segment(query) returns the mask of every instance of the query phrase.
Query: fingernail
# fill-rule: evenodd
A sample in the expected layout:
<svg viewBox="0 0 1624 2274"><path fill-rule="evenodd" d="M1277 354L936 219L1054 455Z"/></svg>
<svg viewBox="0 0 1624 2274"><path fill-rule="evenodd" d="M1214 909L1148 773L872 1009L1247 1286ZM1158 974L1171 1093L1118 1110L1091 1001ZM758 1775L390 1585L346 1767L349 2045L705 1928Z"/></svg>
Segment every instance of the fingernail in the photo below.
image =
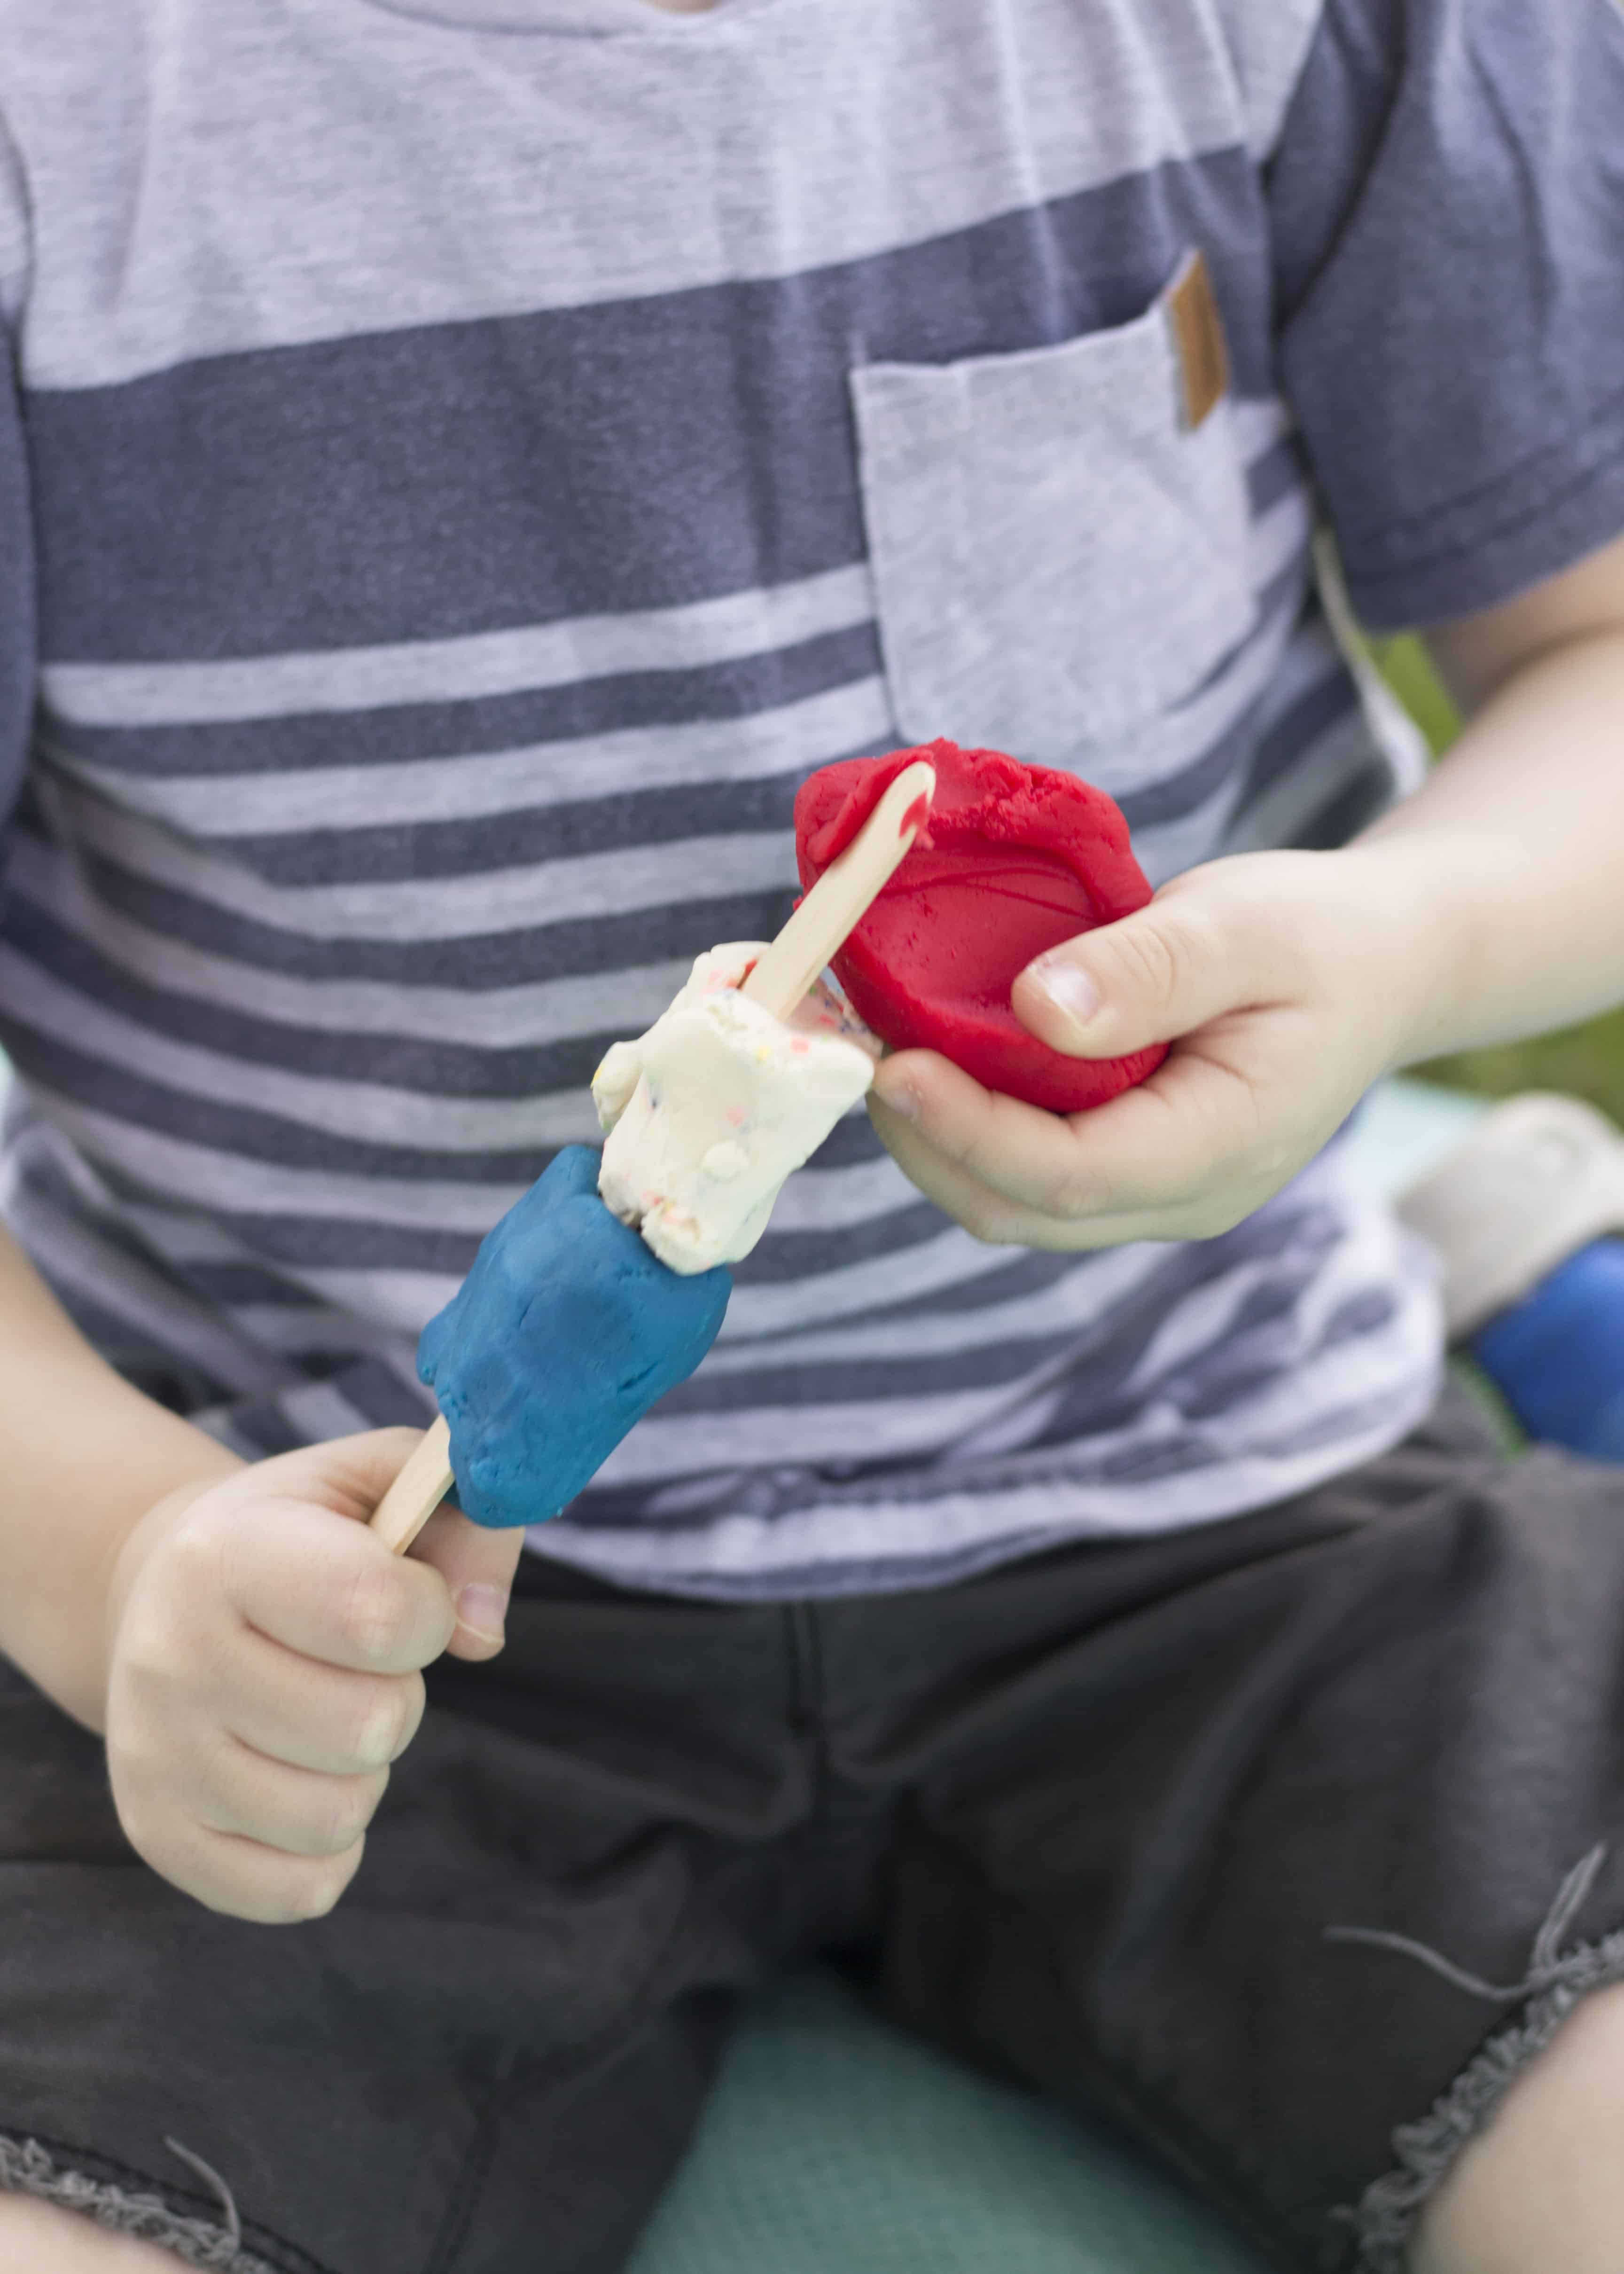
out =
<svg viewBox="0 0 1624 2274"><path fill-rule="evenodd" d="M1067 1022L1079 1028L1086 1026L1099 1009L1099 990L1088 975L1067 960L1040 958L1028 968L1030 975Z"/></svg>
<svg viewBox="0 0 1624 2274"><path fill-rule="evenodd" d="M907 1121L916 1121L921 1110L918 1094L913 1088L906 1085L899 1085L894 1088L888 1088L880 1093L882 1101L888 1109Z"/></svg>
<svg viewBox="0 0 1624 2274"><path fill-rule="evenodd" d="M455 1600L458 1623L480 1640L499 1645L504 1641L508 1596L506 1592L485 1583L470 1583L463 1586Z"/></svg>

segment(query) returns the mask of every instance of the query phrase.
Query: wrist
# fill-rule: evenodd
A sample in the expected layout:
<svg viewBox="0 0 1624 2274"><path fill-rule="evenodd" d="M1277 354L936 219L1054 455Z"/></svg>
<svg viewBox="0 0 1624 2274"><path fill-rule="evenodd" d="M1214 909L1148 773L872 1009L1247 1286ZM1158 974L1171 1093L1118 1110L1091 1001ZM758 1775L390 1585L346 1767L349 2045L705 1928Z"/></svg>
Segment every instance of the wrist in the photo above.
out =
<svg viewBox="0 0 1624 2274"><path fill-rule="evenodd" d="M1387 1073L1461 1047L1468 1020L1478 916L1473 865L1468 858L1440 863L1436 843L1408 841L1402 834L1371 834L1331 856L1340 862L1353 894L1357 921L1366 940L1375 944L1365 983L1376 991L1372 1006L1380 1021L1380 1072Z"/></svg>
<svg viewBox="0 0 1624 2274"><path fill-rule="evenodd" d="M110 1499L101 1521L80 1532L79 1555L35 1576L39 1583L16 1605L4 1642L7 1653L63 1711L99 1736L105 1731L108 1687L120 1619L138 1576L152 1551L199 1498L245 1465L222 1447L201 1439L194 1465L154 1501L133 1497L122 1505Z"/></svg>
<svg viewBox="0 0 1624 2274"><path fill-rule="evenodd" d="M16 1242L0 1229L0 1359L10 1393L0 1419L0 1449L8 1487L0 1501L0 1652L64 1710L91 1728L101 1728L105 1692L105 1621L114 1568L126 1540L149 1510L171 1493L200 1489L243 1465L227 1449L122 1378L85 1340Z"/></svg>

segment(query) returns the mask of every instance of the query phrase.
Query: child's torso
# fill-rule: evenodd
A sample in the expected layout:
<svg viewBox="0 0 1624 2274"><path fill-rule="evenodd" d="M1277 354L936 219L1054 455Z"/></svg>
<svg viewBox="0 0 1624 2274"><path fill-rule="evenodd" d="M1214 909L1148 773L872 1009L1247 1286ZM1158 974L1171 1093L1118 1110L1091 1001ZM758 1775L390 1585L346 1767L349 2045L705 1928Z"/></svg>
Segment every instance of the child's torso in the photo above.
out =
<svg viewBox="0 0 1624 2274"><path fill-rule="evenodd" d="M1238 35L1205 0L756 0L592 30L577 0L220 0L162 12L112 7L94 62L29 36L14 117L34 225L19 332L44 697L0 937L0 1030L28 1086L14 1220L125 1363L175 1361L240 1443L266 1445L421 1412L410 1351L490 1224L563 1143L595 1133L585 1082L607 1041L647 1024L703 946L776 930L794 889L789 805L812 766L942 732L1077 769L1119 797L1153 879L1236 844L1336 841L1394 786L1310 587L1307 483L1272 381L1269 260L1257 172L1307 27L1288 10ZM1434 1326L1426 1298L1329 1162L1222 1242L1078 1258L986 1249L920 1200L856 1118L788 1187L710 1362L636 1432L549 1544L624 1577L742 1592L940 1577L1069 1528L1193 1520L1273 1496L1395 1436L1425 1395ZM1199 248L1217 286L1233 385L1214 409L1192 401L1169 289Z"/></svg>

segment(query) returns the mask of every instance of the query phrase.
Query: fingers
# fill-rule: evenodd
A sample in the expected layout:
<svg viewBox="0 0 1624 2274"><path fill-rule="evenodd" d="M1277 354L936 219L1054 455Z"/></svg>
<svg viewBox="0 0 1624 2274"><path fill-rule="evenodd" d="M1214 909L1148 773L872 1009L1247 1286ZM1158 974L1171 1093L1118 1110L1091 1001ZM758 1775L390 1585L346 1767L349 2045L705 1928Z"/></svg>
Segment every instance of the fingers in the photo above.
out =
<svg viewBox="0 0 1624 2274"><path fill-rule="evenodd" d="M1166 1196L1157 1175L1162 1121L1169 1117L1159 1101L1139 1116L1141 1144L1151 1144L1150 1158L1112 1142L1112 1121L1124 1098L1074 1118L1050 1113L986 1089L950 1062L932 1053L909 1052L884 1063L875 1085L876 1122L906 1171L918 1181L949 1168L1019 1210L1060 1222L1120 1211ZM882 1118L898 1092L906 1094L914 1110L907 1119ZM1144 1097L1150 1085L1124 1096Z"/></svg>
<svg viewBox="0 0 1624 2274"><path fill-rule="evenodd" d="M226 1636L210 1687L223 1732L259 1754L297 1768L338 1775L376 1771L398 1759L416 1735L425 1709L425 1686L420 1674L385 1676L342 1670L293 1653L240 1622Z"/></svg>
<svg viewBox="0 0 1624 2274"><path fill-rule="evenodd" d="M1162 1043L1171 1046L1157 1072L1100 1108L1068 1117L1044 1114L987 1091L934 1053L903 1051L879 1067L870 1103L880 1135L914 1182L981 1238L1057 1248L1215 1237L1233 1227L1282 1186L1329 1139L1370 1081L1394 1061L1394 1019L1387 998L1402 997L1403 928L1381 981L1372 938L1395 929L1349 855L1275 851L1227 858L1180 876L1134 915L1065 943L1019 975L1011 1000L1025 1024L1052 1047L1085 1058L1112 1058Z"/></svg>
<svg viewBox="0 0 1624 2274"><path fill-rule="evenodd" d="M1094 1214L1061 1219L1004 1199L969 1175L921 1148L921 1154L903 1163L908 1175L936 1204L978 1239L990 1245L1043 1249L1054 1252L1079 1252L1124 1244L1132 1240L1178 1237L1168 1230L1164 1215L1146 1211Z"/></svg>
<svg viewBox="0 0 1624 2274"><path fill-rule="evenodd" d="M154 1849L141 1834L139 1819L121 1800L120 1812L137 1853L173 1884L213 1911L267 1925L297 1924L330 1914L354 1877L365 1852L364 1838L337 1856L313 1857L289 1854L246 1837L219 1833L195 1822L177 1827Z"/></svg>
<svg viewBox="0 0 1624 2274"><path fill-rule="evenodd" d="M391 1427L318 1443L258 1463L234 1479L238 1496L250 1494L256 1501L278 1494L327 1508L366 1525L387 1488L420 1442L421 1432L408 1427Z"/></svg>
<svg viewBox="0 0 1624 2274"><path fill-rule="evenodd" d="M876 1126L909 1178L929 1200L977 1239L991 1245L1079 1248L1093 1245L1092 1227L1072 1226L1063 1239L1052 1219L1044 1219L996 1193L920 1141L894 1140L881 1107L873 1111Z"/></svg>
<svg viewBox="0 0 1624 2274"><path fill-rule="evenodd" d="M907 1174L926 1189L934 1163L957 1169L1006 1201L1054 1213L1054 1199L1075 1158L1069 1121L985 1088L951 1062L934 1052L913 1050L882 1061L870 1093L870 1106L881 1134Z"/></svg>
<svg viewBox="0 0 1624 2274"><path fill-rule="evenodd" d="M199 1600L207 1600L216 1585L229 1608L263 1634L294 1652L332 1666L386 1675L416 1672L442 1653L455 1631L455 1616L440 1575L424 1562L393 1555L365 1525L335 1525L330 1510L292 1501L267 1500L252 1509L252 1522L230 1522L229 1510L212 1526L201 1522L173 1550L193 1560Z"/></svg>
<svg viewBox="0 0 1624 2274"><path fill-rule="evenodd" d="M506 1616L514 1574L525 1540L522 1526L495 1528L476 1525L454 1507L447 1504L432 1517L410 1551L412 1555L440 1573L455 1611L456 1628L447 1646L451 1655L476 1660L492 1658L503 1646Z"/></svg>
<svg viewBox="0 0 1624 2274"><path fill-rule="evenodd" d="M263 1632L291 1649L338 1666L388 1672L424 1665L444 1648L464 1659L489 1659L501 1649L512 1578L523 1543L523 1532L477 1526L448 1504L431 1517L405 1562L387 1557L398 1581L380 1567L372 1542L328 1546L328 1554L344 1561L344 1571L329 1570L323 1586L312 1588L291 1528L280 1544L284 1552L242 1573L238 1605ZM410 1430L390 1430L338 1441L261 1465L253 1473L257 1491L270 1482L365 1522L418 1441ZM338 1619L336 1586L350 1590ZM440 1577L438 1589L418 1575L432 1572Z"/></svg>
<svg viewBox="0 0 1624 2274"><path fill-rule="evenodd" d="M176 1507L159 1502L126 1551L116 1606L107 1693L107 1761L120 1818L134 1846L155 1869L215 1909L267 1923L319 1916L333 1907L359 1863L367 1824L424 1711L423 1668L447 1645L457 1623L444 1577L431 1563L393 1556L365 1522L417 1438L403 1430L372 1434L258 1465Z"/></svg>
<svg viewBox="0 0 1624 2274"><path fill-rule="evenodd" d="M1289 992L1297 975L1278 909L1278 892L1259 894L1253 861L1238 858L1214 862L1177 878L1137 914L1071 939L1034 960L1016 980L1010 1000L1018 1018L1039 1038L1064 1054L1094 1058L1114 1057L1187 1035L1229 1010L1266 1005Z"/></svg>
<svg viewBox="0 0 1624 2274"><path fill-rule="evenodd" d="M320 1916L337 1901L360 1859L365 1831L387 1784L387 1765L350 1766L357 1758L403 1741L420 1710L415 1698L398 1699L389 1722L363 1709L378 1687L363 1677L319 1668L251 1634L244 1645L260 1659L237 1692L241 1667L222 1670L237 1718L275 1744L317 1761L343 1763L345 1773L332 1773L273 1758L247 1743L221 1719L211 1694L222 1669L193 1668L192 1683L138 1668L121 1669L116 1712L109 1718L108 1766L121 1821L133 1846L152 1867L214 1909L268 1923ZM329 1703L335 1707L335 1732L324 1743L316 1739L319 1713ZM323 1677L356 1693L349 1701L323 1686Z"/></svg>
<svg viewBox="0 0 1624 2274"><path fill-rule="evenodd" d="M1132 1239L1206 1238L1231 1228L1300 1163L1287 1139L1260 1129L1259 1103L1249 1079L1218 1055L1199 1046L1173 1054L1151 1080L1098 1109L1070 1117L1049 1114L985 1090L960 1070L932 1053L907 1052L884 1063L870 1101L881 1136L913 1182L980 1238L1001 1243L1063 1247L1102 1246ZM912 1102L913 1112L901 1117L889 1103L899 1092Z"/></svg>
<svg viewBox="0 0 1624 2274"><path fill-rule="evenodd" d="M196 1768L188 1788L195 1818L205 1829L245 1838L287 1855L320 1858L343 1856L359 1844L387 1785L387 1767L347 1776L314 1773L269 1758L226 1736Z"/></svg>

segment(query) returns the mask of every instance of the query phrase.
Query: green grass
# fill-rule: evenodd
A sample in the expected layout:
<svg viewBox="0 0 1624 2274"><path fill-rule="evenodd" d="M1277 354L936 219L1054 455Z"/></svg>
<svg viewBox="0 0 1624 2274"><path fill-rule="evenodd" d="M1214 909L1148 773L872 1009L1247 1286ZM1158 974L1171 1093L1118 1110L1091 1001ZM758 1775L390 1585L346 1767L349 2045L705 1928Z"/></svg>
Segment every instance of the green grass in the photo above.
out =
<svg viewBox="0 0 1624 2274"><path fill-rule="evenodd" d="M1579 1026L1515 1043L1469 1051L1411 1070L1417 1076L1489 1096L1502 1096L1533 1088L1559 1090L1588 1098L1624 1125L1624 1008ZM1379 645L1375 656L1386 677L1427 735L1435 754L1446 749L1459 727L1456 716L1418 641L1402 638Z"/></svg>
<svg viewBox="0 0 1624 2274"><path fill-rule="evenodd" d="M1425 733L1435 755L1441 753L1458 733L1459 717L1439 680L1419 640L1410 636L1378 644L1373 651L1381 673Z"/></svg>
<svg viewBox="0 0 1624 2274"><path fill-rule="evenodd" d="M1589 1099L1624 1126L1624 1009L1575 1028L1515 1043L1465 1052L1410 1070L1417 1076L1495 1097L1531 1089L1558 1090Z"/></svg>

